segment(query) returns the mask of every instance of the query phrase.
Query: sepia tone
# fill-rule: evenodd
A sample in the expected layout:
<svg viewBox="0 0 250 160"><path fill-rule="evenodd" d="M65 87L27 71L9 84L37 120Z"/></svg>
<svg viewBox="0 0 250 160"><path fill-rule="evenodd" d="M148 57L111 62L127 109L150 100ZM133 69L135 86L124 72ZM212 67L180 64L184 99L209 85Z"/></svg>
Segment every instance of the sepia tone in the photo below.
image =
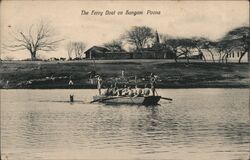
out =
<svg viewBox="0 0 250 160"><path fill-rule="evenodd" d="M249 159L249 136L250 132L249 115L249 1L65 1L61 0L51 1L14 1L2 0L1 4L0 61L0 86L1 126L1 160L63 159L89 160L124 159L128 160L139 159L179 160L190 159L194 160L205 159Z"/></svg>

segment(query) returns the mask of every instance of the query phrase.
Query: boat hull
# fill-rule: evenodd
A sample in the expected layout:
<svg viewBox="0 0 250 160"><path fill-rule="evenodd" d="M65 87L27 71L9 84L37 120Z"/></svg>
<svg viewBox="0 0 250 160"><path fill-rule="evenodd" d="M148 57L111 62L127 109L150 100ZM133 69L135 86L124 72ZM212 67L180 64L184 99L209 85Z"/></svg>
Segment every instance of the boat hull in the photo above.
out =
<svg viewBox="0 0 250 160"><path fill-rule="evenodd" d="M161 98L161 96L155 96L139 97L124 97L126 96L117 97L113 96L115 97L109 96L111 97L101 96L94 96L93 99L94 101L107 104L122 104L139 105L157 105L159 101Z"/></svg>

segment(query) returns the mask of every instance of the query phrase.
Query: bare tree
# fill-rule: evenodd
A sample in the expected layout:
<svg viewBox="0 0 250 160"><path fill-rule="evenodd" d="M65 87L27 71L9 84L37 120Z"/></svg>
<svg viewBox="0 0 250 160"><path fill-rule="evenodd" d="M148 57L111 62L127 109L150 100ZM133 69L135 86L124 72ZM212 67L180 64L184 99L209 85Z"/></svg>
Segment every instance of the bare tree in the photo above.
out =
<svg viewBox="0 0 250 160"><path fill-rule="evenodd" d="M148 45L149 41L154 37L154 33L153 33L152 29L146 26L135 26L130 29L130 30L125 33L124 37L129 44L134 45L137 51L139 51L143 49L144 47Z"/></svg>
<svg viewBox="0 0 250 160"><path fill-rule="evenodd" d="M38 51L55 51L59 43L63 39L57 39L55 34L52 29L49 25L44 23L40 23L38 26L31 25L26 32L22 31L18 31L14 33L12 33L12 39L10 43L8 44L4 44L4 48L10 51L28 50L31 55L31 60L35 60Z"/></svg>
<svg viewBox="0 0 250 160"><path fill-rule="evenodd" d="M67 43L66 47L69 59L69 60L72 59L72 53L74 49L73 42L72 43L71 41Z"/></svg>
<svg viewBox="0 0 250 160"><path fill-rule="evenodd" d="M86 47L85 43L83 42L73 42L71 41L67 43L66 48L68 55L69 59L72 59L72 53L76 54L75 55L75 58L80 59L82 58L84 51L84 50Z"/></svg>
<svg viewBox="0 0 250 160"><path fill-rule="evenodd" d="M124 51L123 46L121 45L123 45L121 40L117 39L119 40L114 40L110 42L104 44L104 48L105 47L112 51L113 52L117 52Z"/></svg>
<svg viewBox="0 0 250 160"><path fill-rule="evenodd" d="M81 59L83 55L84 51L84 50L86 47L85 43L83 42L73 42L73 49L75 53L75 57L78 59Z"/></svg>

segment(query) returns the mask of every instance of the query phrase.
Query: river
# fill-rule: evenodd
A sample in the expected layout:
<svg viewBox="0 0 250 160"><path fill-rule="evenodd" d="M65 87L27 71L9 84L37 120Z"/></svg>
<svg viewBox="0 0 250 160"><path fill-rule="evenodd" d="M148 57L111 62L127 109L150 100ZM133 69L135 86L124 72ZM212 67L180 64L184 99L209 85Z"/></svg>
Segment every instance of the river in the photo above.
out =
<svg viewBox="0 0 250 160"><path fill-rule="evenodd" d="M208 160L212 159L223 160L247 160L249 157L249 137L250 133L249 112L249 89L164 89L158 90L158 94L167 97L173 98L172 102L161 99L160 105L152 107L119 105L115 106L105 105L96 103L88 104L91 100L91 97L96 94L96 90L56 90L1 90L1 147L2 159L15 160L51 160L70 159L74 160L91 159L129 159L144 160L148 159L187 160ZM69 93L73 93L77 102L73 103L68 103Z"/></svg>

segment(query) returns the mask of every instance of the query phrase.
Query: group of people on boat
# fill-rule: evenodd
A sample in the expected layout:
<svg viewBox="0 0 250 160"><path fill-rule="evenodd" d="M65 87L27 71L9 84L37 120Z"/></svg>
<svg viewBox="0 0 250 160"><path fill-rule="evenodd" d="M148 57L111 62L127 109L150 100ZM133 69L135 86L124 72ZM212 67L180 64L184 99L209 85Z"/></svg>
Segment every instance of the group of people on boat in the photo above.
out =
<svg viewBox="0 0 250 160"><path fill-rule="evenodd" d="M125 96L134 97L151 96L149 95L155 96L156 92L155 87L156 82L156 78L154 74L151 74L150 79L150 87L149 89L149 84L145 84L144 88L141 88L136 85L134 86L136 87L127 86L126 84L119 88L116 83L114 85L112 84L106 87L107 88L102 88L103 79L102 81L102 79L98 74L97 79L97 87L99 95L108 96Z"/></svg>

